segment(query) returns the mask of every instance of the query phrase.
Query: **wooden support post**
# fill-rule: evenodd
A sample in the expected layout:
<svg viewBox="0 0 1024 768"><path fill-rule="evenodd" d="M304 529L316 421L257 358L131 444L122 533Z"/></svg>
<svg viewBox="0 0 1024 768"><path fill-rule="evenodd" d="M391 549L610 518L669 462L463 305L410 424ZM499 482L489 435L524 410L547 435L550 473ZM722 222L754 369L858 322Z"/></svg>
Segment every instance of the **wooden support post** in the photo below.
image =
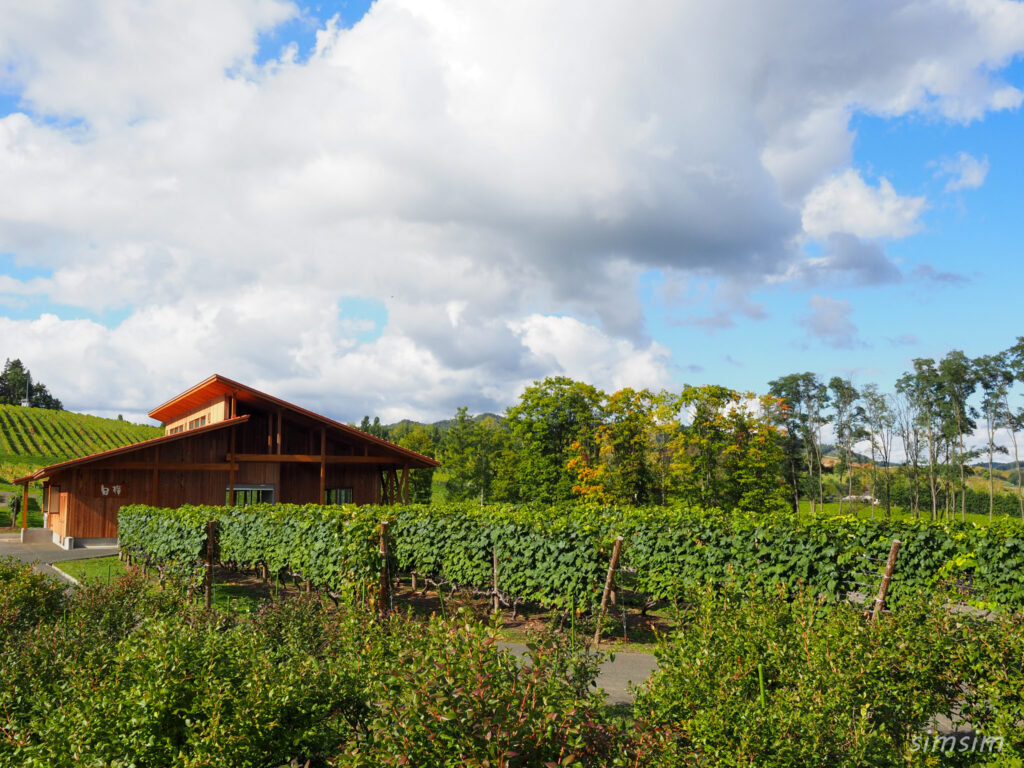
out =
<svg viewBox="0 0 1024 768"><path fill-rule="evenodd" d="M276 452L279 456L282 452L282 427L283 415L282 411L278 411L277 414L276 448Z"/></svg>
<svg viewBox="0 0 1024 768"><path fill-rule="evenodd" d="M154 450L153 485L151 499L151 504L154 506L158 506L159 502L159 446L155 446Z"/></svg>
<svg viewBox="0 0 1024 768"><path fill-rule="evenodd" d="M494 543L492 553L492 565L493 587L493 591L492 606L494 614L498 614L500 609L499 602L498 575L498 557L496 544Z"/></svg>
<svg viewBox="0 0 1024 768"><path fill-rule="evenodd" d="M898 551L901 543L899 540L893 540L879 592L875 600L871 620L877 622L880 613L883 609L888 589L893 573Z"/></svg>
<svg viewBox="0 0 1024 768"><path fill-rule="evenodd" d="M600 644L601 628L601 624L608 606L609 596L613 586L614 576L617 569L623 538L620 536L616 538L608 571L599 613L597 617L597 625L595 631L594 642L596 647Z"/></svg>
<svg viewBox="0 0 1024 768"><path fill-rule="evenodd" d="M229 468L229 479L228 502L228 506L234 506L235 502L235 467L236 439L235 426L230 426L230 445ZM232 398L232 413L234 410L234 398Z"/></svg>
<svg viewBox="0 0 1024 768"><path fill-rule="evenodd" d="M402 469L401 480L401 500L403 504L409 504L409 465L405 464Z"/></svg>
<svg viewBox="0 0 1024 768"><path fill-rule="evenodd" d="M320 472L320 484L319 488L321 505L325 504L326 498L326 428L321 426Z"/></svg>
<svg viewBox="0 0 1024 768"><path fill-rule="evenodd" d="M206 557L205 562L204 601L207 609L211 608L212 602L213 580L213 570L215 543L216 527L215 521L209 521L207 525Z"/></svg>
<svg viewBox="0 0 1024 768"><path fill-rule="evenodd" d="M388 552L387 531L389 526L389 522L384 521L380 524L379 547L379 553L381 557L381 567L379 584L378 605L378 612L382 615L388 612L390 604L390 596L391 586L388 562L389 550Z"/></svg>
<svg viewBox="0 0 1024 768"><path fill-rule="evenodd" d="M23 486L22 509L22 529L28 529L28 514L29 492L29 485L26 481Z"/></svg>

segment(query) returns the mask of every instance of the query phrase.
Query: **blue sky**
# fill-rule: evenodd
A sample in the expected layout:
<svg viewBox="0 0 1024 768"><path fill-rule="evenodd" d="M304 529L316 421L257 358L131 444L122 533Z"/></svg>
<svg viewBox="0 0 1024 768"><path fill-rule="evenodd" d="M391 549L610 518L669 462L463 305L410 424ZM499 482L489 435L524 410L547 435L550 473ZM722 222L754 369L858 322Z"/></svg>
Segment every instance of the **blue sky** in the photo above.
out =
<svg viewBox="0 0 1024 768"><path fill-rule="evenodd" d="M907 0L863 5L805 0L747 4L742 14L696 2L518 4L440 0L312 3L257 0L115 2L62 0L42 7L12 4L0 35L0 355L22 359L70 408L137 415L215 371L345 420L446 417L462 404L474 411L501 411L535 378L564 374L608 389L714 383L760 392L775 377L805 369L889 388L915 357L940 357L956 347L973 356L1000 351L1024 333L1017 311L1024 268L1017 252L1024 171L1024 4L1010 0L929 3Z"/></svg>

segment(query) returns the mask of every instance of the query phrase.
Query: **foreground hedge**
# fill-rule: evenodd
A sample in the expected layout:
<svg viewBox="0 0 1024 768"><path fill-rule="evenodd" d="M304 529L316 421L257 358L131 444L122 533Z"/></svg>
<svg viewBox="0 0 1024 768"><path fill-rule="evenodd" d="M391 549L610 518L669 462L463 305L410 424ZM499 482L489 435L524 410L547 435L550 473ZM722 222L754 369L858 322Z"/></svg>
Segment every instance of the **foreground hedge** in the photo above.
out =
<svg viewBox="0 0 1024 768"><path fill-rule="evenodd" d="M677 601L706 586L741 588L749 594L773 593L780 585L791 595L804 588L831 601L842 601L850 591L874 591L893 538L902 542L889 604L896 605L922 592L938 592L985 607L1024 608L1024 528L1012 519L989 526L918 521L867 521L844 516L807 523L783 517L763 519L662 508L595 509L583 506L544 508L463 505L360 507L269 505L243 508L195 507L167 510L138 505L122 508L119 520L122 547L160 562L171 561L194 565L200 558L206 535L205 521L217 520L221 561L249 567L264 566L274 573L288 571L333 590L359 589L375 583L383 566L378 550L380 523L388 520L392 573L414 572L439 584L487 591L493 586L493 559L497 555L499 591L507 601L528 600L550 607L586 609L598 600L616 535L625 538L620 578L627 587L654 600Z"/></svg>
<svg viewBox="0 0 1024 768"><path fill-rule="evenodd" d="M15 629L0 626L0 767L73 768L108 766L255 768L294 765L362 767L389 765L460 766L610 765L634 749L629 733L611 724L596 694L587 692L597 670L597 658L552 635L536 642L525 666L496 646L488 628L459 617L420 622L398 615L382 620L355 608L335 613L313 596L266 604L252 615L238 616L202 611L172 590L156 590L136 571L110 585L85 586L68 597L58 588L62 605L48 606L51 584L33 582L38 611ZM0 563L0 601L11 582L25 582L28 566Z"/></svg>
<svg viewBox="0 0 1024 768"><path fill-rule="evenodd" d="M709 590L682 613L682 627L660 645L659 670L641 689L628 722L607 712L600 695L589 692L600 658L554 634L535 638L525 665L498 648L492 631L464 615L420 621L397 615L382 619L353 607L337 611L310 595L269 603L244 617L200 610L173 590L154 589L136 570L110 585L88 585L70 594L18 564L0 562L0 604L19 605L19 622L0 629L0 766L52 767L243 768L286 766L508 766L784 766L1012 765L1024 752L1024 631L1019 618L989 622L946 612L939 603L915 604L872 624L848 606L828 606L801 592L789 599L748 597ZM923 753L931 716L959 708L981 734L997 739L1004 762L990 763L992 752Z"/></svg>
<svg viewBox="0 0 1024 768"><path fill-rule="evenodd" d="M750 600L734 594L708 594L684 612L683 624L658 650L659 669L639 692L633 715L649 728L665 727L675 734L664 759L675 765L758 766L826 766L971 765L1024 756L1024 739L1019 726L1024 718L1024 633L1019 617L995 622L948 612L938 602L909 604L876 624L866 620L850 607L825 608L806 594L791 600ZM967 754L958 738L950 749L933 749L934 716L940 714L970 723L976 733L989 737L988 748Z"/></svg>

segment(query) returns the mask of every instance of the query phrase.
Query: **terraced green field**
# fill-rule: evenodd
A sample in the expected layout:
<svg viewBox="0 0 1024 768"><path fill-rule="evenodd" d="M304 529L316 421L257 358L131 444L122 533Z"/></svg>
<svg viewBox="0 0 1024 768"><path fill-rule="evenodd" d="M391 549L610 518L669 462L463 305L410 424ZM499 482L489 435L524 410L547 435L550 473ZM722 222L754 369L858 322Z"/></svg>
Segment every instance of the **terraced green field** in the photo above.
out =
<svg viewBox="0 0 1024 768"><path fill-rule="evenodd" d="M0 462L46 464L94 453L156 437L164 433L161 428L76 413L6 405L0 405Z"/></svg>

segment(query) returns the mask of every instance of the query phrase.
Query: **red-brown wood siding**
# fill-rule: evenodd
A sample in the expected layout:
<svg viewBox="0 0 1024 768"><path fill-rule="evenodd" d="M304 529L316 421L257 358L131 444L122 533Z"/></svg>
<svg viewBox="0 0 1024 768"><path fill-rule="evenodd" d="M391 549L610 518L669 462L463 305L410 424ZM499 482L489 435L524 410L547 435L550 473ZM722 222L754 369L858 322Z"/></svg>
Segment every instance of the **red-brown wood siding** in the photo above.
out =
<svg viewBox="0 0 1024 768"><path fill-rule="evenodd" d="M235 429L237 454L276 454L276 418L266 413L252 412L248 422L220 430L185 437L179 440L148 447L54 474L49 480L56 491L68 493L67 513L52 516L49 527L60 535L78 538L111 538L117 536L117 512L123 504L141 503L172 507L188 504L224 505L229 479L227 459L231 449L230 434ZM283 503L320 503L320 463L239 462L234 485L267 484L274 486L276 501ZM327 464L325 479L325 488L352 488L354 504L380 503L380 466L371 464L347 465ZM304 425L291 422L286 415L282 427L282 453L320 455L319 424ZM328 455L363 455L362 447L330 435L326 449ZM225 469L177 470L172 467L176 464L223 464ZM96 491L101 484L123 486L122 496L102 496ZM150 468L117 468L140 463L154 464L160 463L157 474ZM51 496L50 509L60 508Z"/></svg>

